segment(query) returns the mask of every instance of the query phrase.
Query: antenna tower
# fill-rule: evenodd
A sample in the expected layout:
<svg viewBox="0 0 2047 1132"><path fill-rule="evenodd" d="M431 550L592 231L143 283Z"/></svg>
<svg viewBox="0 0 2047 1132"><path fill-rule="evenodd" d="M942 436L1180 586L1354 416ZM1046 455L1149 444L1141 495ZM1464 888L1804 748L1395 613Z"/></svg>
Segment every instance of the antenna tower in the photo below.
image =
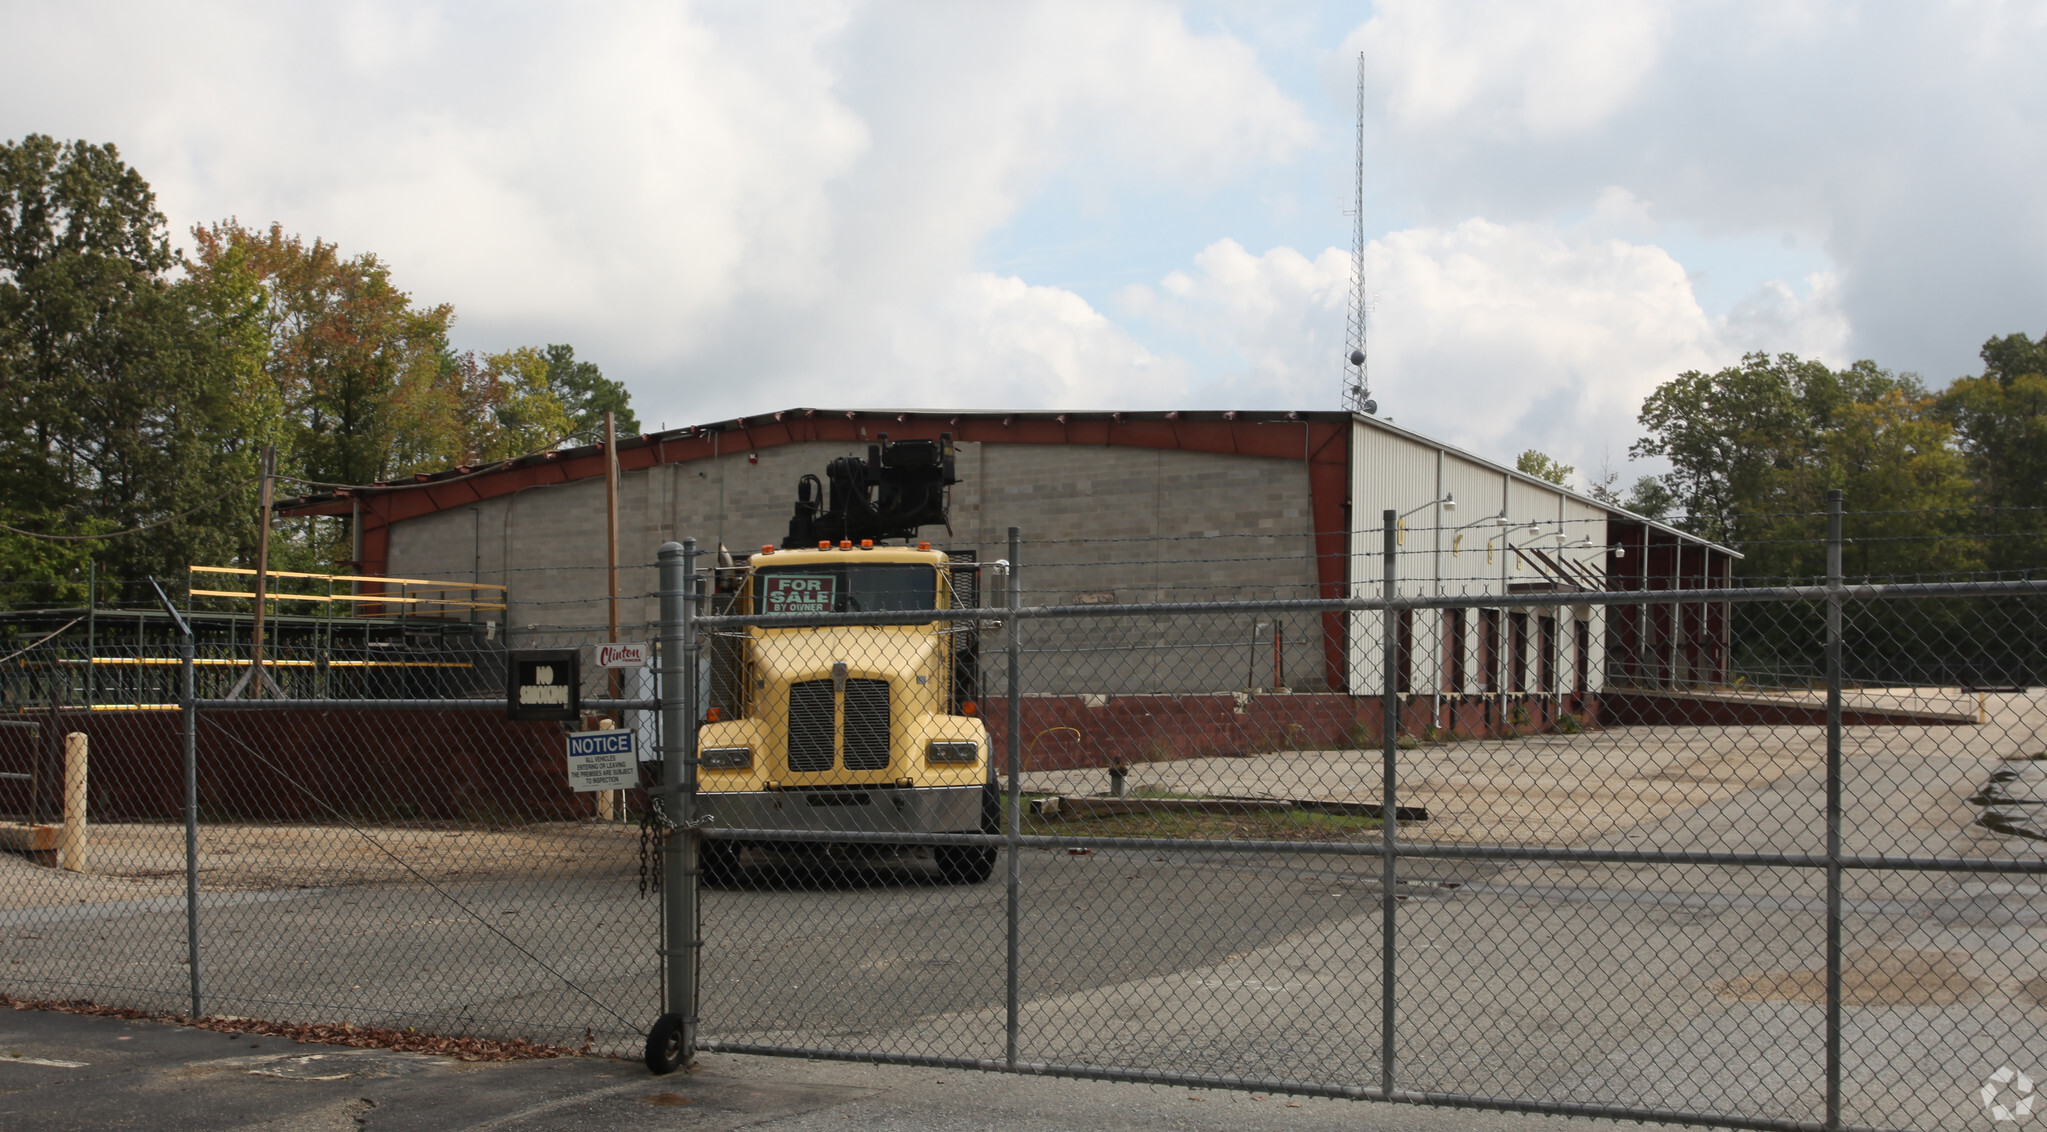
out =
<svg viewBox="0 0 2047 1132"><path fill-rule="evenodd" d="M1354 176L1353 229L1351 298L1347 321L1347 343L1342 400L1343 408L1354 413L1375 414L1378 406L1370 395L1367 365L1367 321L1369 302L1365 269L1364 170L1365 57L1361 51L1358 58L1356 106L1356 139Z"/></svg>

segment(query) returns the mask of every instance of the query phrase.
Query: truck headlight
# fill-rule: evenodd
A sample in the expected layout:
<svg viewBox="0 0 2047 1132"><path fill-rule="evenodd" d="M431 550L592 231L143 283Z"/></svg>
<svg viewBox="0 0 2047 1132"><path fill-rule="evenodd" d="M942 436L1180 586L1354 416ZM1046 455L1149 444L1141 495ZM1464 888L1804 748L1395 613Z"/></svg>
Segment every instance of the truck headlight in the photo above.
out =
<svg viewBox="0 0 2047 1132"><path fill-rule="evenodd" d="M708 747L700 750L698 761L700 767L707 769L743 769L750 768L752 764L752 752L749 747L739 746L737 747Z"/></svg>
<svg viewBox="0 0 2047 1132"><path fill-rule="evenodd" d="M935 764L949 764L970 765L979 761L978 743L971 741L942 741L930 743L927 753L928 761Z"/></svg>

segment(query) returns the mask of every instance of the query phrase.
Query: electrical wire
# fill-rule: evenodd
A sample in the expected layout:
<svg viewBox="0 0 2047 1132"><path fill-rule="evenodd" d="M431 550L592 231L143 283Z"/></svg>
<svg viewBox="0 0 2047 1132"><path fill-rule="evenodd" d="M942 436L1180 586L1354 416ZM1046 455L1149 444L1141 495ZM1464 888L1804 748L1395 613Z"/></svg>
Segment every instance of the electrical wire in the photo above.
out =
<svg viewBox="0 0 2047 1132"><path fill-rule="evenodd" d="M238 491L261 479L257 476L240 482L205 502L176 515L124 530L90 535L55 535L31 531L0 523L0 529L17 535L46 541L69 542L104 540L142 532L176 522L211 507Z"/></svg>
<svg viewBox="0 0 2047 1132"><path fill-rule="evenodd" d="M274 473L273 478L287 480L304 485L352 491L387 491L424 488L458 482L511 469L518 461L534 455L543 455L559 451L558 442L538 452L503 459L458 475L437 477L422 481L354 484L315 480L282 473ZM571 435L560 440L573 439Z"/></svg>
<svg viewBox="0 0 2047 1132"><path fill-rule="evenodd" d="M56 630L20 649L4 657L0 657L0 664L3 664L27 653L61 634L85 618L78 616Z"/></svg>

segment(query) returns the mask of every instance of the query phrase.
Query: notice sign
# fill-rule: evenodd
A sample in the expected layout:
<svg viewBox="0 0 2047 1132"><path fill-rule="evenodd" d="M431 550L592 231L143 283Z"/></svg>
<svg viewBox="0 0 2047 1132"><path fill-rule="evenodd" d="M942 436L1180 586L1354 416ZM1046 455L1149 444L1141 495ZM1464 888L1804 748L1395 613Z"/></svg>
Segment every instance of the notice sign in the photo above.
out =
<svg viewBox="0 0 2047 1132"><path fill-rule="evenodd" d="M822 614L833 612L835 602L836 576L769 575L765 578L762 594L762 613Z"/></svg>
<svg viewBox="0 0 2047 1132"><path fill-rule="evenodd" d="M605 791L634 789L639 785L639 765L635 730L616 728L570 733L567 739L567 772L572 791Z"/></svg>
<svg viewBox="0 0 2047 1132"><path fill-rule="evenodd" d="M621 642L617 643L600 644L596 646L596 661L598 667L608 669L622 669L645 668L649 661L650 650L644 642Z"/></svg>
<svg viewBox="0 0 2047 1132"><path fill-rule="evenodd" d="M508 717L513 720L543 721L574 721L579 718L580 696L580 653L576 650L519 650L509 656L507 701Z"/></svg>

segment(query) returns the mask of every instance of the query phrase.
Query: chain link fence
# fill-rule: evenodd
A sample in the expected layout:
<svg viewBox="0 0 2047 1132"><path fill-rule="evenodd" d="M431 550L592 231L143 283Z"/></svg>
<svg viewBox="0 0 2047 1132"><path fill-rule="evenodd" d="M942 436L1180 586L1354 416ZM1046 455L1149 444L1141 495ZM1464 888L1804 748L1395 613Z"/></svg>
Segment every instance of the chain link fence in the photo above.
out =
<svg viewBox="0 0 2047 1132"><path fill-rule="evenodd" d="M2047 583L2027 577L1807 580L1799 584L1633 589L1503 584L1418 585L1394 523L1377 555L1358 555L1349 597L1216 590L1203 579L1197 545L1011 546L1004 562L956 563L915 604L844 571L832 583L865 603L769 615L746 571L701 570L680 546L663 551L662 617L633 631L661 639L659 679L585 672L582 694L669 758L645 767L641 789L604 799L566 787L561 725L505 721L503 641L442 634L405 685L284 685L290 699L225 700L247 657L221 646L184 696L176 653L100 645L92 678L128 680L124 710L80 711L75 659L54 644L8 660L0 775L0 809L61 825L64 734L87 734L92 766L88 859L77 871L34 845L0 858L0 984L17 997L74 997L174 1011L375 1024L639 1053L646 1022L666 1012L650 1061L702 1049L1756 1128L1964 1128L2029 1114L2047 1002L2047 703L2039 695ZM1064 571L1057 592L1092 595L1088 571L1175 557L1178 581L1097 601L1032 602L1032 571ZM532 626L517 646L588 646L605 630ZM189 721L197 807L187 810L184 743Z"/></svg>
<svg viewBox="0 0 2047 1132"><path fill-rule="evenodd" d="M630 728L647 759L659 749L651 672L610 673L584 664L581 724L513 722L506 719L507 647L496 625L425 618L403 623L273 623L260 672L252 669L247 620L207 620L203 607L188 620L172 610L102 613L90 644L77 632L27 648L0 667L0 819L8 853L0 853L0 986L18 999L77 999L184 1015L334 1022L456 1036L512 1037L604 1052L636 1052L648 1015L659 1007L657 833L644 818L644 790L577 794L565 782L563 733L578 725ZM582 649L609 637L606 627L535 626L517 633L516 646ZM64 849L66 772L82 779L86 820L75 860Z"/></svg>
<svg viewBox="0 0 2047 1132"><path fill-rule="evenodd" d="M2038 658L2047 583L2022 579L1817 584L1618 592L1550 584L1443 594L1397 580L1336 601L1290 597L1026 605L1027 545L1014 543L989 605L910 624L899 614L724 615L699 622L708 651L725 649L705 692L724 722L706 729L694 804L704 830L700 1049L1758 1128L1960 1128L2028 1112L2047 1009L2041 802L2047 757ZM915 685L939 679L966 626L977 626L987 761L934 778L939 748ZM914 795L979 774L987 806L947 822L924 820ZM898 737L885 769L861 770L866 733ZM1381 557L1389 579L1410 578L1390 515ZM995 854L993 874L957 864L974 849ZM861 679L888 681L889 700L856 696ZM749 762L729 753L751 726Z"/></svg>

